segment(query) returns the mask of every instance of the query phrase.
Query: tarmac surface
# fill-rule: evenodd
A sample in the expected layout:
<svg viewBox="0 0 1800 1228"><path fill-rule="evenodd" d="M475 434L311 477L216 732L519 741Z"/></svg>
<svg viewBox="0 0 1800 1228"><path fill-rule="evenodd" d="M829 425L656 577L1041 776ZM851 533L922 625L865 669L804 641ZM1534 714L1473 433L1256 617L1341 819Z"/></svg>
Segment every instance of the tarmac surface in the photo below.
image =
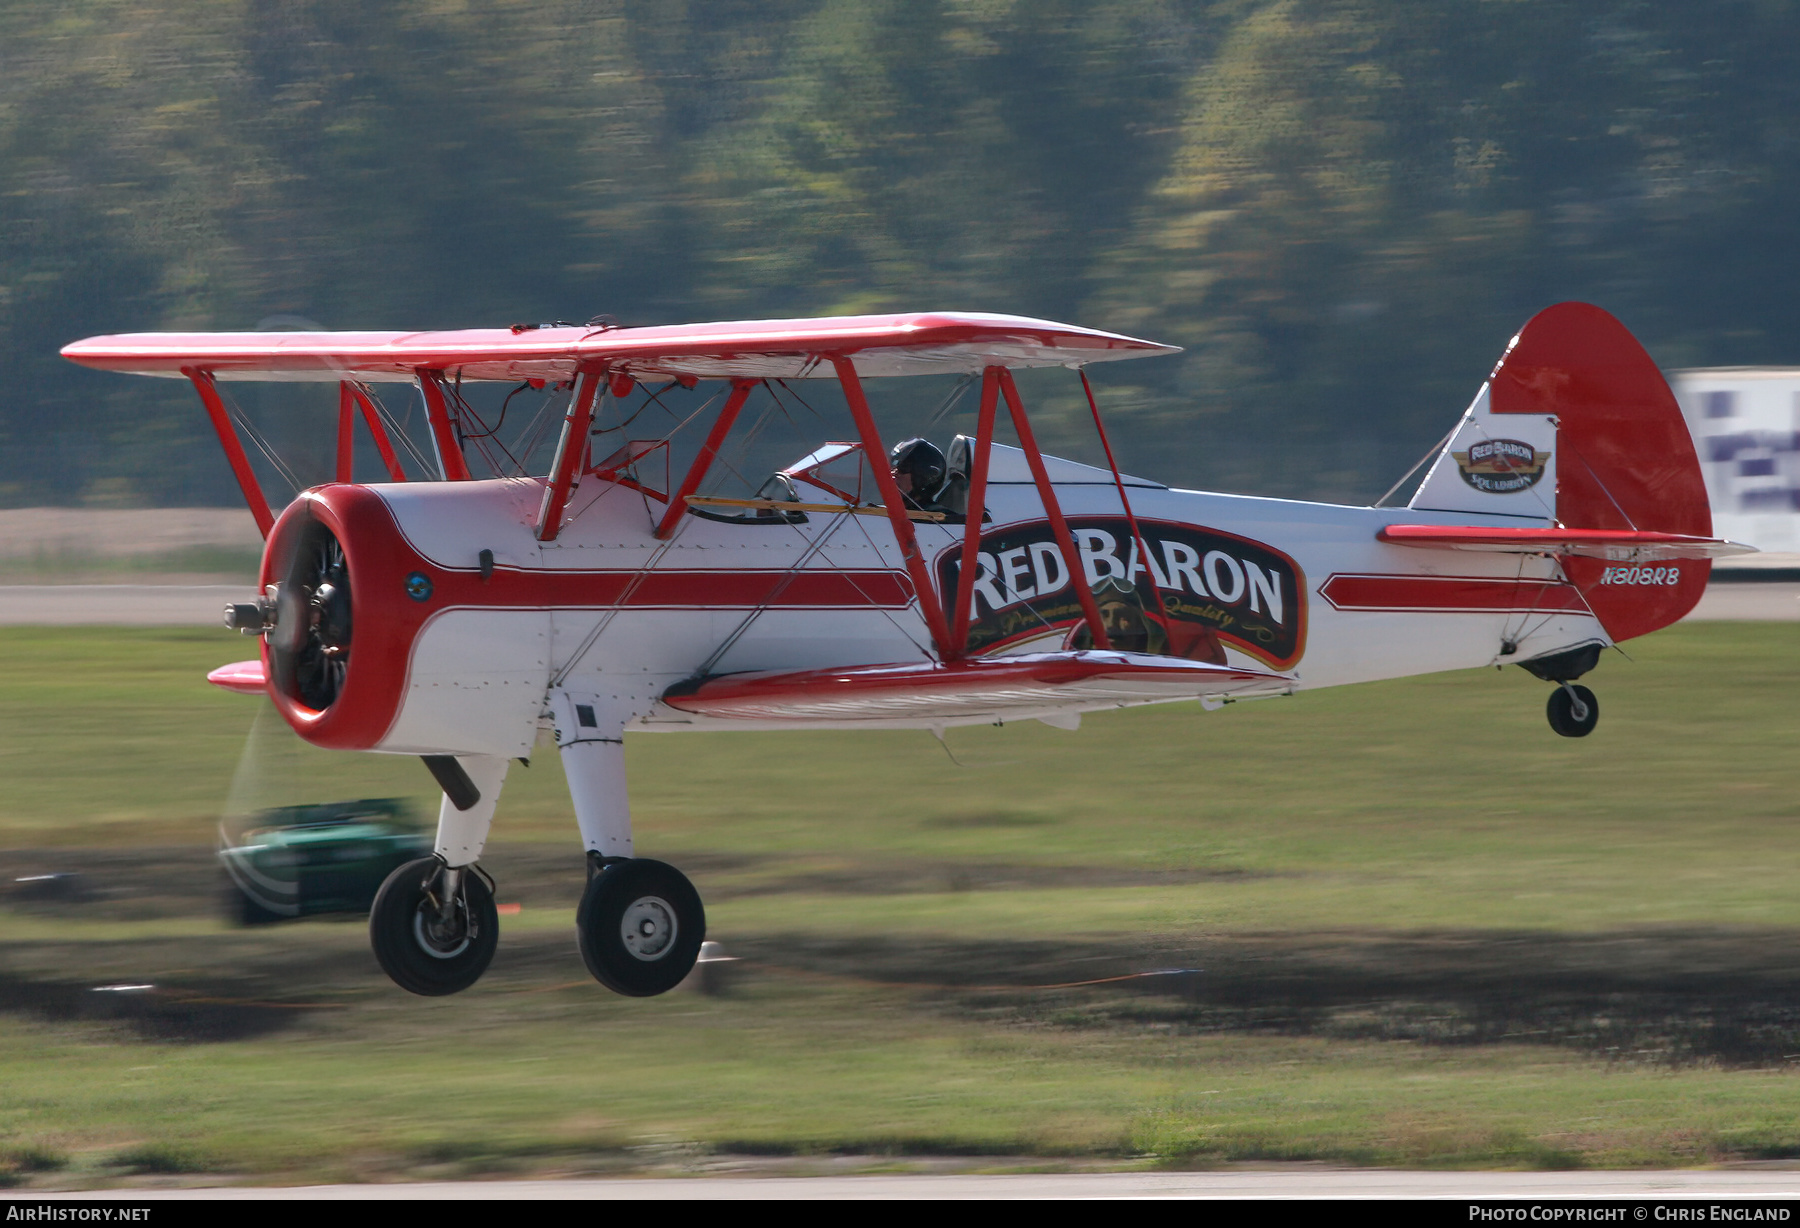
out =
<svg viewBox="0 0 1800 1228"><path fill-rule="evenodd" d="M949 1199L970 1200L1156 1198L1527 1200L1764 1200L1800 1198L1800 1169L1773 1169L1460 1173L1434 1171L1350 1170L1298 1165L1276 1171L1244 1170L1193 1172L972 1175L959 1174L792 1177L692 1177L657 1179L561 1180L285 1187L143 1188L49 1194L29 1191L0 1191L7 1200L105 1199L109 1201L186 1200L435 1200L462 1199L579 1200L846 1200Z"/></svg>

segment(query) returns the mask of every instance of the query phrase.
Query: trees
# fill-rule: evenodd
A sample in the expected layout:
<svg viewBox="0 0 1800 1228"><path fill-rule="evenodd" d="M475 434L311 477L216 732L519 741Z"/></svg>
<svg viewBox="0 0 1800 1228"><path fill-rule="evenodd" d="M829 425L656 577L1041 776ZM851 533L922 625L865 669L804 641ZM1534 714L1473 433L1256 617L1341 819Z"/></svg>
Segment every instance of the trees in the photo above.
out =
<svg viewBox="0 0 1800 1228"><path fill-rule="evenodd" d="M1125 462L1169 478L1290 494L1372 498L1447 426L1509 334L1532 310L1562 297L1590 297L1622 315L1667 363L1794 361L1796 240L1786 219L1796 177L1795 6L1731 0L1696 11L1551 0L1099 0L790 0L696 4L585 0L359 6L340 0L19 1L0 11L0 370L0 501L228 500L232 488L185 390L80 373L54 357L60 343L92 332L161 327L246 327L276 315L337 327L469 324L611 313L630 322L937 305L1037 312L1187 344L1182 359L1107 372ZM1048 447L1082 448L1077 414L1060 434L1050 400Z"/></svg>

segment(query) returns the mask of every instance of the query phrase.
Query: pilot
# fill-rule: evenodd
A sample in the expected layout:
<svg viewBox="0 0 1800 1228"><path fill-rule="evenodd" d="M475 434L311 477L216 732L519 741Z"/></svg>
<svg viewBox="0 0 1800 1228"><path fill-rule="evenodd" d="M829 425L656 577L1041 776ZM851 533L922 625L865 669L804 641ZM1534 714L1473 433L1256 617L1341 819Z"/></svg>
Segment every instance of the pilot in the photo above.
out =
<svg viewBox="0 0 1800 1228"><path fill-rule="evenodd" d="M948 467L943 453L926 439L914 437L896 444L890 452L889 461L894 480L909 508L928 512L947 512L937 498L945 484Z"/></svg>
<svg viewBox="0 0 1800 1228"><path fill-rule="evenodd" d="M1115 650L1162 655L1166 649L1166 637L1162 627L1146 614L1136 587L1110 575L1095 582L1092 591L1110 646ZM1068 640L1068 647L1077 651L1093 648L1093 638L1088 624L1084 620L1077 623Z"/></svg>

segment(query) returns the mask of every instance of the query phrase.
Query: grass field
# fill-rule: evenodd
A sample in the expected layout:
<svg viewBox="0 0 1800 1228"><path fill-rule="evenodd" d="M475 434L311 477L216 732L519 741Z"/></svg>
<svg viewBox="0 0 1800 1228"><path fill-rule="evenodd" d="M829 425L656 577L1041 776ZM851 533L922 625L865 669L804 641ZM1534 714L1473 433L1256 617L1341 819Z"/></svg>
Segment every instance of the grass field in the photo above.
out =
<svg viewBox="0 0 1800 1228"><path fill-rule="evenodd" d="M1698 624L1635 642L1591 677L1604 713L1592 738L1564 741L1544 724L1545 687L1516 670L1438 676L1201 711L1190 705L1091 716L1078 734L1027 725L951 732L948 754L928 734L644 735L628 740L640 852L683 865L707 897L710 934L741 958L731 994L624 1001L585 979L571 936L580 854L553 749L508 779L489 859L505 900L521 903L485 981L453 1000L413 1000L380 977L356 923L323 921L247 933L217 923L210 841L225 809L428 788L417 762L313 753L263 725L245 748L259 705L199 682L244 644L213 631L0 630L0 836L7 876L76 868L102 890L82 904L9 904L0 952L0 1176L34 1184L95 1184L159 1173L274 1181L520 1172L701 1171L721 1165L918 1165L1204 1164L1257 1158L1473 1166L1694 1164L1800 1156L1800 757L1800 624ZM155 984L140 994L95 991L118 982Z"/></svg>

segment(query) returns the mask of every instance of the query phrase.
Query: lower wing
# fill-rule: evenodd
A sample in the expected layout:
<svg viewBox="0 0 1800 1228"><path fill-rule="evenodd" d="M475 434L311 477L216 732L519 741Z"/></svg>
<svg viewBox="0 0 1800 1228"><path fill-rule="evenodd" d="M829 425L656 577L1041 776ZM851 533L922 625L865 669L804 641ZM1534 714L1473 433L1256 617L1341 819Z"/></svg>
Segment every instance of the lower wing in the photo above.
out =
<svg viewBox="0 0 1800 1228"><path fill-rule="evenodd" d="M1092 651L1064 651L942 663L926 662L792 672L757 672L722 675L681 682L664 693L662 702L680 711L715 718L767 721L843 722L878 721L963 722L990 716L997 720L1092 707L1276 693L1292 689L1292 678L1264 671L1131 653Z"/></svg>

